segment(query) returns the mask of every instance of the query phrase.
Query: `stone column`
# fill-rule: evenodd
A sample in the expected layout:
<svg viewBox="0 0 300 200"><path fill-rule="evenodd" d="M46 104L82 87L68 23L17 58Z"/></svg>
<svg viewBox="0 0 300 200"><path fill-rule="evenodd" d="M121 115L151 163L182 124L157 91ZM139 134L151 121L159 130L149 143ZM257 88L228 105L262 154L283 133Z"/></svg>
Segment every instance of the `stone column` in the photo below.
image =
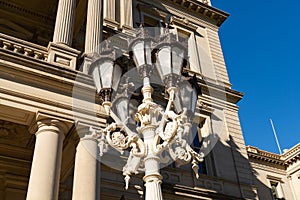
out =
<svg viewBox="0 0 300 200"><path fill-rule="evenodd" d="M85 47L85 53L87 54L96 53L94 52L99 53L99 46L101 42L102 38L102 16L101 14L102 0L88 0L87 20L86 27Z"/></svg>
<svg viewBox="0 0 300 200"><path fill-rule="evenodd" d="M67 68L76 69L77 57L80 53L78 50L71 48L73 35L74 23L76 3L76 0L59 0L58 8L57 13L54 32L53 38L53 42L50 42L48 46L48 62L57 64Z"/></svg>
<svg viewBox="0 0 300 200"><path fill-rule="evenodd" d="M28 188L27 195L27 200L54 200L58 199L60 172L62 153L62 149L64 137L68 130L67 126L62 122L58 120L52 119L44 119L37 122L38 128L36 135L36 140L31 170Z"/></svg>
<svg viewBox="0 0 300 200"><path fill-rule="evenodd" d="M132 33L133 25L133 17L132 4L132 0L121 0L120 17L120 25L122 29L123 32L128 32Z"/></svg>
<svg viewBox="0 0 300 200"><path fill-rule="evenodd" d="M75 12L76 0L59 0L58 8L56 18L53 40L54 43L62 43L71 46L72 42L73 31L74 25L74 20Z"/></svg>
<svg viewBox="0 0 300 200"><path fill-rule="evenodd" d="M77 148L75 162L74 176L73 189L73 195L72 200L94 200L99 199L100 193L100 164L97 158L98 156L98 143L95 136L93 132L90 131L86 128L81 128L77 130L80 138Z"/></svg>
<svg viewBox="0 0 300 200"><path fill-rule="evenodd" d="M116 20L116 11L118 10L116 6L116 0L105 0L103 3L103 18L104 18L103 22L104 26L111 28L115 30L118 30L119 24Z"/></svg>
<svg viewBox="0 0 300 200"><path fill-rule="evenodd" d="M103 12L103 16L104 20L105 18L115 20L115 16L116 12L115 14L116 7L116 3L115 1L117 0L107 0L103 2L103 7L104 7Z"/></svg>
<svg viewBox="0 0 300 200"><path fill-rule="evenodd" d="M100 44L102 40L102 31L103 27L102 25L103 21L102 12L102 0L88 0L87 17L86 27L85 44L85 55L82 72L87 73L88 73L89 67L92 61L92 57L94 53L100 53Z"/></svg>

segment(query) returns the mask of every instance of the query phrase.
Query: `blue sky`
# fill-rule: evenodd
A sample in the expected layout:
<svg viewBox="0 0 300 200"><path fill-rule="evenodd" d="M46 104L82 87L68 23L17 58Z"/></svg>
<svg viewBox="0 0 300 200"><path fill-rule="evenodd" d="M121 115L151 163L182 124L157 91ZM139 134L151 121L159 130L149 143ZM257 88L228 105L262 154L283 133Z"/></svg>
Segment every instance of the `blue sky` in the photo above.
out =
<svg viewBox="0 0 300 200"><path fill-rule="evenodd" d="M254 0L248 1L212 0L213 6L230 14L230 16L224 23L220 29L220 37L230 80L233 85L233 89L243 92L245 96L238 104L240 108L239 114L246 145L253 145L265 150L277 153L279 152L273 134L269 119L273 120L279 141L282 149L288 149L300 142L300 101L300 32L300 14L298 9L300 6L300 2L295 0L281 1L277 0L269 1Z"/></svg>

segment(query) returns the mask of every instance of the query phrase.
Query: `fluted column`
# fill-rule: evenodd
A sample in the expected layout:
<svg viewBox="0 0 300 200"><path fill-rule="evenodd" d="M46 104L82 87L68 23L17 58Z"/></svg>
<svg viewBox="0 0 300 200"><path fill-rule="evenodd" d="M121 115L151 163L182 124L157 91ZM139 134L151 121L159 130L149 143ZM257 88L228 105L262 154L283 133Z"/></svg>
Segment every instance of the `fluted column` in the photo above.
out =
<svg viewBox="0 0 300 200"><path fill-rule="evenodd" d="M70 68L74 70L76 69L77 62L77 58L80 53L81 52L71 47L73 35L74 21L75 10L76 4L76 0L59 0L55 26L53 38L53 42L50 42L48 46L48 55L47 62L64 67Z"/></svg>
<svg viewBox="0 0 300 200"><path fill-rule="evenodd" d="M104 5L103 13L103 17L106 18L110 19L115 20L116 3L115 1L117 0L106 0L105 2L104 0L103 7Z"/></svg>
<svg viewBox="0 0 300 200"><path fill-rule="evenodd" d="M132 29L133 25L133 17L132 0L121 0L120 17L121 15L120 20L121 21L120 23L122 28L125 29Z"/></svg>
<svg viewBox="0 0 300 200"><path fill-rule="evenodd" d="M104 1L103 2L103 22L104 26L108 27L115 30L118 30L119 26L119 22L116 21L116 12L118 12L119 8L116 7L116 0L106 0Z"/></svg>
<svg viewBox="0 0 300 200"><path fill-rule="evenodd" d="M102 11L101 12L102 6L102 0L88 0L87 17L86 29L85 42L85 55L82 72L87 73L88 73L90 64L91 64L93 54L98 53L100 53L100 44L102 40L102 33L103 25L102 27L103 22Z"/></svg>
<svg viewBox="0 0 300 200"><path fill-rule="evenodd" d="M54 119L44 119L37 122L38 128L36 135L36 140L33 158L32 163L27 195L27 200L54 200L58 199L59 185L61 163L62 153L62 149L64 137L68 130L67 126L62 122L58 120Z"/></svg>
<svg viewBox="0 0 300 200"><path fill-rule="evenodd" d="M87 54L96 53L94 52L99 53L99 46L101 42L102 36L102 16L101 14L102 0L88 0L87 20L86 29L85 48L85 53Z"/></svg>
<svg viewBox="0 0 300 200"><path fill-rule="evenodd" d="M54 43L62 43L71 46L72 42L73 31L74 25L74 20L76 4L76 0L59 0L58 8L57 13L55 26L53 40Z"/></svg>
<svg viewBox="0 0 300 200"><path fill-rule="evenodd" d="M80 139L80 140L77 146L76 153L74 174L73 189L73 195L72 200L94 200L99 199L100 189L100 164L97 159L98 155L98 143L95 136L92 132L85 128L80 128L79 130L77 129Z"/></svg>

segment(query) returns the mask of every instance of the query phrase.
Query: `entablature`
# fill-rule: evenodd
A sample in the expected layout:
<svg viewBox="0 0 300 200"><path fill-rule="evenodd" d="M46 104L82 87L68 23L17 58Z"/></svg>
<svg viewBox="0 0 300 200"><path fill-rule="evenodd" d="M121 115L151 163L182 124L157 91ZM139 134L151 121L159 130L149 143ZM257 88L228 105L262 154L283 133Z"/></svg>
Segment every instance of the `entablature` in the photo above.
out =
<svg viewBox="0 0 300 200"><path fill-rule="evenodd" d="M300 143L288 150L284 153L280 155L278 154L273 153L258 149L257 147L249 146L247 146L247 152L249 157L256 159L263 160L269 162L278 163L276 164L284 165L287 167L300 160Z"/></svg>
<svg viewBox="0 0 300 200"><path fill-rule="evenodd" d="M144 3L143 4L139 3L137 6L140 11L147 13L150 15L159 17L163 19L170 14L174 15L178 19L182 18L184 26L192 27L192 24L202 25L199 19L203 19L204 21L208 21L211 25L215 25L216 27L220 27L224 21L228 18L229 14L215 8L209 5L197 0L162 0L160 5L158 4L151 5L144 1L139 1ZM177 23L181 23L179 20Z"/></svg>

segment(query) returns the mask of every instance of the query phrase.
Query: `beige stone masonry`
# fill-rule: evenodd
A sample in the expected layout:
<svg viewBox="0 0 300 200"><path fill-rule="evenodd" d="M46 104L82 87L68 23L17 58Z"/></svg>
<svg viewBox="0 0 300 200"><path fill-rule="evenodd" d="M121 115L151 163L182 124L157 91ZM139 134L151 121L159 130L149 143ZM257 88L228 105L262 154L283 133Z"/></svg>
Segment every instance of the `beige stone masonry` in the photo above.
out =
<svg viewBox="0 0 300 200"><path fill-rule="evenodd" d="M50 42L48 46L48 62L64 67L67 67L73 69L71 70L76 70L77 58L80 53L81 52L68 46L64 44Z"/></svg>

